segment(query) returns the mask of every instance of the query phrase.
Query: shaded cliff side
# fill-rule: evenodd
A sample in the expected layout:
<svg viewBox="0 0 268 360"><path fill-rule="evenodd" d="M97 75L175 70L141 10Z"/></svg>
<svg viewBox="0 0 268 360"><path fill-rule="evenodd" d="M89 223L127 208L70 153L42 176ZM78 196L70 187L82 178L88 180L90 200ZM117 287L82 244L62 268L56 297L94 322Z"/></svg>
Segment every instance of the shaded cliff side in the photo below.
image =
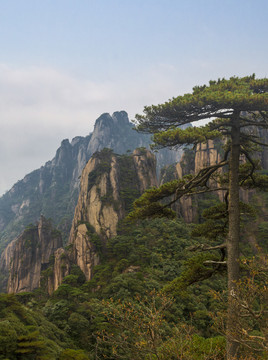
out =
<svg viewBox="0 0 268 360"><path fill-rule="evenodd" d="M133 130L133 124L129 122L127 112L121 111L110 115L106 113L101 115L96 121L93 132L85 137L79 136L75 137L70 143L67 139L62 141L60 148L58 149L54 158L39 169L32 172L19 181L4 195L0 199L0 252L13 239L18 236L29 223L33 223L38 220L41 214L48 218L52 218L58 229L62 231L64 238L67 239L70 231L74 210L77 202L79 191L79 178L85 165L95 151L99 151L104 148L111 148L115 153L122 154L133 150L138 147L148 147L151 142L150 135L141 134ZM164 149L157 154L158 162L158 168L165 165L177 162L180 159L181 151L173 151Z"/></svg>
<svg viewBox="0 0 268 360"><path fill-rule="evenodd" d="M41 272L47 269L52 260L55 251L62 246L62 240L60 232L54 229L53 228L50 221L41 216L39 223L35 225L28 226L20 236L11 242L2 254L1 259L1 271L8 277L7 286L6 288L8 293L16 293L24 291L30 291L40 286L40 278Z"/></svg>

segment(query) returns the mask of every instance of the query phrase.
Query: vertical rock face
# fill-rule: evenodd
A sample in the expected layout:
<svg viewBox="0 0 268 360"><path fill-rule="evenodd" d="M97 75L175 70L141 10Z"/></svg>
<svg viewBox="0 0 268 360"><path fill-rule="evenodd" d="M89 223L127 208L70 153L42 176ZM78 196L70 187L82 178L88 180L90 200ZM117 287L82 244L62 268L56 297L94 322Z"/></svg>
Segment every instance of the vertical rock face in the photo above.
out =
<svg viewBox="0 0 268 360"><path fill-rule="evenodd" d="M195 173L198 173L201 169L211 165L214 165L220 162L221 158L220 154L217 149L213 140L209 140L205 143L202 143L198 144L196 148L195 159Z"/></svg>
<svg viewBox="0 0 268 360"><path fill-rule="evenodd" d="M5 251L1 254L0 261L0 275L1 273L0 282L0 292L6 292L7 288L8 279L9 275L9 270L11 262L12 262L14 249L16 244L16 241L14 240L6 247Z"/></svg>
<svg viewBox="0 0 268 360"><path fill-rule="evenodd" d="M207 142L198 144L195 150L186 149L180 161L175 165L169 167L162 173L161 183L174 179L180 179L184 176L188 174L196 174L203 168L212 165L216 164L220 161L222 157L221 152L221 145L216 142L210 140ZM179 216L183 217L185 221L189 223L197 221L198 211L198 207L197 200L196 196L184 196L177 201L174 206L174 210L176 211ZM223 192L218 192L217 196L222 200L223 196Z"/></svg>
<svg viewBox="0 0 268 360"><path fill-rule="evenodd" d="M73 220L69 241L72 246L72 261L79 266L84 273L87 279L90 279L92 274L92 268L99 263L99 259L96 248L96 240L100 241L104 247L109 238L116 235L117 224L126 214L130 210L132 202L147 188L156 185L155 158L147 149L135 150L132 155L124 155L120 156L107 149L95 154L89 161L82 172L81 181L81 189Z"/></svg>
<svg viewBox="0 0 268 360"><path fill-rule="evenodd" d="M268 146L262 146L261 152L258 153L258 157L260 161L262 169L268 170ZM261 142L265 144L268 144L268 130L266 129L258 129L257 134L253 134L259 136Z"/></svg>
<svg viewBox="0 0 268 360"><path fill-rule="evenodd" d="M133 201L148 187L157 185L155 157L147 149L136 149L132 155L116 155L109 148L97 153L89 160L82 173L81 180L81 189L71 229L68 250L62 248L62 242L60 234L57 230L53 230L50 223L42 215L38 225L28 227L17 239L10 243L3 253L1 259L1 269L5 274L9 273L7 291L12 292L30 291L42 285L51 294L62 282L64 277L69 274L73 265L78 265L88 281L91 277L93 267L99 263L98 246L104 248L108 239L116 234L116 230L119 220L123 218L130 209Z"/></svg>
<svg viewBox="0 0 268 360"><path fill-rule="evenodd" d="M187 174L197 174L202 168L219 163L223 157L222 143L218 140L209 140L205 143L201 143L197 145L195 150L185 150L185 151L181 159L177 164L166 168L161 177L161 184L175 178L180 179ZM193 222L196 220L197 212L197 205L195 196L183 197L175 204L174 210L188 222ZM254 157L260 160L262 168L266 170L268 169L268 147L263 147L262 151L255 154ZM240 199L244 202L249 203L255 192L254 190L240 190ZM259 136L262 142L268 144L268 131L263 129L254 134ZM214 192L222 202L224 198L224 192L222 191ZM245 157L241 156L241 162L245 161ZM222 173L223 169L219 169L219 172ZM217 184L211 182L210 185L215 185Z"/></svg>
<svg viewBox="0 0 268 360"><path fill-rule="evenodd" d="M170 181L174 179L180 179L184 176L188 174L195 173L195 161L196 153L194 150L186 149L181 159L181 161L176 164L170 166L165 169L162 173L161 180L161 184ZM191 196L184 196L177 201L173 206L173 210L179 215L177 216L184 218L185 222L190 223L195 221L197 214L197 209L195 205L194 207L195 199Z"/></svg>
<svg viewBox="0 0 268 360"><path fill-rule="evenodd" d="M147 150L141 149L135 149L133 153L133 159L134 165L138 179L138 186L140 194L142 194L148 187L157 186L156 169L156 160L154 155Z"/></svg>
<svg viewBox="0 0 268 360"><path fill-rule="evenodd" d="M201 143L197 145L195 156L195 172L196 174L203 168L217 164L222 160L223 154L222 145L223 145L220 141L214 140L209 140L205 143ZM224 199L224 192L222 191L218 191L217 193L215 192L221 201L225 200ZM215 181L211 180L208 184L212 187L216 187L217 185ZM219 169L217 172L221 174L222 174L223 169Z"/></svg>
<svg viewBox="0 0 268 360"><path fill-rule="evenodd" d="M176 178L180 179L184 176L188 174L197 173L196 164L197 166L196 159L198 152L190 150L186 150L180 162L176 164L175 171L176 169L175 176ZM181 216L182 216L187 223L195 222L197 215L197 209L194 205L195 201L195 198L188 196L183 196L176 205L176 212Z"/></svg>
<svg viewBox="0 0 268 360"><path fill-rule="evenodd" d="M56 290L62 282L64 277L68 275L70 272L71 266L68 255L65 249L61 248L58 248L53 254L53 262L49 268L47 268L47 272L43 272L40 280L41 280L43 287L47 290L48 294L52 294L54 290Z"/></svg>
<svg viewBox="0 0 268 360"><path fill-rule="evenodd" d="M39 169L27 174L23 180L19 181L4 195L0 199L0 253L9 242L20 234L27 224L37 221L42 213L48 218L52 218L58 229L61 230L65 238L69 236L74 210L77 202L79 190L79 178L85 165L94 152L107 148L113 149L116 154L125 154L128 150L132 151L138 147L148 147L151 142L150 135L141 134L133 130L134 125L129 121L127 113L124 110L110 115L106 113L100 116L96 121L94 129L92 133L85 137L79 136L75 137L70 143L67 139L62 141L60 148L58 149L54 158ZM158 168L179 161L181 155L181 151L173 151L165 149L157 153L158 163Z"/></svg>
<svg viewBox="0 0 268 360"><path fill-rule="evenodd" d="M52 228L51 223L42 216L38 224L38 225L29 226L25 231L6 248L1 257L1 267L5 272L9 272L7 291L9 293L17 293L23 291L30 291L40 286L40 278L41 272L49 266L50 258L54 253L56 249L63 245L60 233Z"/></svg>

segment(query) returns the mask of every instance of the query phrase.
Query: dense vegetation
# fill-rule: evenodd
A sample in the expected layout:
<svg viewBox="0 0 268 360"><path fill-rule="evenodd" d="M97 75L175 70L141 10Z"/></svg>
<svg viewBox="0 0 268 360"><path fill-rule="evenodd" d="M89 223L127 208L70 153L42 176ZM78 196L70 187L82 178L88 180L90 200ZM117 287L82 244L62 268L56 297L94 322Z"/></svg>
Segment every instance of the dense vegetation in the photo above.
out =
<svg viewBox="0 0 268 360"><path fill-rule="evenodd" d="M192 93L179 96L159 105L145 106L143 115L136 115L139 131L153 133L154 147L158 149L168 147L178 147L182 145L195 145L210 140L223 139L225 145L223 158L215 163L204 167L197 173L188 175L177 181L173 181L159 188L147 191L140 200L136 202L136 208L132 216L142 218L159 214L163 216L170 216L170 211L165 204L158 201L173 194L175 198L170 203L175 201L186 195L215 191L223 191L225 196L226 216L228 227L221 246L227 249L228 299L227 338L227 359L232 360L237 355L239 344L232 336L239 316L237 310L233 305L232 297L236 292L236 285L240 278L240 267L239 263L240 251L240 219L241 209L239 193L240 189L268 189L268 176L260 173L260 163L255 151L261 151L261 146L268 146L268 144L263 142L260 132L268 130L268 79L256 79L254 74L243 78L233 77L227 80L223 78L216 81L210 81L208 85L194 87ZM209 121L206 125L180 129L181 126L205 119ZM222 175L222 168L227 168L227 176Z"/></svg>
<svg viewBox="0 0 268 360"><path fill-rule="evenodd" d="M80 269L74 266L70 274L64 280L62 285L49 297L42 288L30 293L23 293L15 295L2 294L0 298L0 359L166 359L224 359L225 345L221 324L215 325L216 312L224 313L225 303L219 296L226 288L226 271L219 271L207 280L199 281L199 275L207 272L208 267L204 265L204 260L220 257L217 251L212 254L192 253L191 248L200 242L192 236L193 225L187 225L181 220L154 219L142 221L135 225L126 223L120 225L118 235L110 240L107 250L103 253L100 249L102 259L101 264L95 267L93 279L87 283ZM166 290L175 278L179 281L180 286L171 291ZM248 359L266 359L261 352ZM251 353L246 347L242 356L244 360ZM256 333L261 334L261 325L254 324ZM259 300L254 298L256 308ZM246 254L249 249L245 246Z"/></svg>

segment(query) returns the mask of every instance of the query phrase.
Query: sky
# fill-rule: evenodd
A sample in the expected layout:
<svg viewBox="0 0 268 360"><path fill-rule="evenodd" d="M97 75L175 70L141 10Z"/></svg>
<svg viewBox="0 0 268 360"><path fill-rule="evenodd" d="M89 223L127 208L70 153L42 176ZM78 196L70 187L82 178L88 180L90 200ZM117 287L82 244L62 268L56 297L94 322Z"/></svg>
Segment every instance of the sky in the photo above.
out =
<svg viewBox="0 0 268 360"><path fill-rule="evenodd" d="M103 113L124 110L128 112L130 119L134 119L136 113L141 113L145 105L162 103L173 97L189 92L196 85L207 84L209 80L255 74L259 78L268 77L268 22L268 0L23 0L0 0L0 189L0 195L11 188L13 184L54 157L56 151L63 139L88 135L93 129L95 120Z"/></svg>

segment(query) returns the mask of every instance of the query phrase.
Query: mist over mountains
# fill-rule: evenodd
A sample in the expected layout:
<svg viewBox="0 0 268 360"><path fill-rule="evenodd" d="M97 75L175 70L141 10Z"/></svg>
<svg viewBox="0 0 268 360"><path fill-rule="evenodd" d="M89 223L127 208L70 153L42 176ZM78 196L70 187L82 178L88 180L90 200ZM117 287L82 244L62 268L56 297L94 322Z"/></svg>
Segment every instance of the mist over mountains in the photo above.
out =
<svg viewBox="0 0 268 360"><path fill-rule="evenodd" d="M134 125L129 120L126 111L120 111L112 114L104 113L96 120L93 132L86 136L76 136L71 142L67 139L63 140L56 153L55 157L36 170L26 175L23 179L19 181L6 193L0 199L0 252L12 240L20 234L24 227L31 223L36 223L42 214L47 218L51 218L55 226L62 232L65 240L68 236L75 207L77 202L79 190L79 178L84 167L94 152L99 151L104 148L109 148L118 154L122 154L133 151L135 148L142 147L148 148L151 142L150 135L141 134L133 130ZM156 154L157 160L157 170L159 174L161 167L180 161L182 151L174 151L165 149L160 151Z"/></svg>

